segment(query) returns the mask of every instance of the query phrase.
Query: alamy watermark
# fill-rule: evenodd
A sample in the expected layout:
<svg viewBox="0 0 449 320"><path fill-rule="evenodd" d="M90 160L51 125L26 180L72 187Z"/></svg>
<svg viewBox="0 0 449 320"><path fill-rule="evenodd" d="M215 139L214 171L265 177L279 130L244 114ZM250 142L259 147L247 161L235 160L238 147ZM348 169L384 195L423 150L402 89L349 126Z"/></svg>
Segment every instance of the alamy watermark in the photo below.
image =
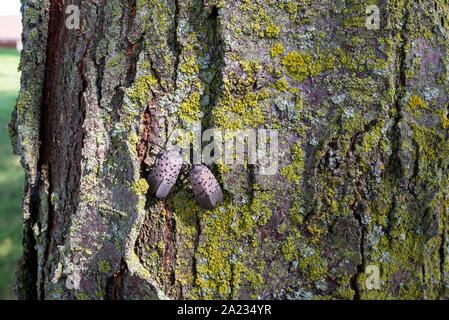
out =
<svg viewBox="0 0 449 320"><path fill-rule="evenodd" d="M371 290L379 290L380 288L380 271L378 266L374 265L368 265L365 270L365 273L368 275L365 282L366 289Z"/></svg>
<svg viewBox="0 0 449 320"><path fill-rule="evenodd" d="M376 30L380 29L380 8L374 5L371 5L366 8L366 14L368 15L366 19L366 27L370 30Z"/></svg>
<svg viewBox="0 0 449 320"><path fill-rule="evenodd" d="M242 165L246 163L251 165L255 165L260 175L275 175L278 169L279 147L279 137L278 130L268 129L227 130L209 129L202 131L200 122L194 122L191 130L178 129L174 131L169 139L170 144L180 148L182 152L184 160L189 163L193 160L194 164L200 163L211 164Z"/></svg>
<svg viewBox="0 0 449 320"><path fill-rule="evenodd" d="M65 12L67 17L65 21L65 26L70 30L76 30L80 29L80 9L78 5L67 5ZM367 14L365 25L370 30L376 30L380 29L380 10L378 6L374 5L369 5L366 9L365 13Z"/></svg>
<svg viewBox="0 0 449 320"><path fill-rule="evenodd" d="M80 11L79 6L75 5L68 5L65 11L65 12L68 16L65 21L65 26L70 30L76 30L80 29Z"/></svg>

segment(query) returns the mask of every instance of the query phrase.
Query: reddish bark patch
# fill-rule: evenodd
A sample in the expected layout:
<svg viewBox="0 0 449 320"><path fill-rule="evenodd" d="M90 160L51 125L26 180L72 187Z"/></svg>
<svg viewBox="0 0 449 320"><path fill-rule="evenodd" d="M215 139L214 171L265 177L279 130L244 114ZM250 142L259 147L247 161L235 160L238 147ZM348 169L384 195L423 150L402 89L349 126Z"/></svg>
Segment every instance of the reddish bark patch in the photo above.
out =
<svg viewBox="0 0 449 320"><path fill-rule="evenodd" d="M45 76L43 90L43 103L41 109L41 117L40 138L41 144L38 165L38 170L41 172L48 169L48 177L49 188L48 193L49 197L48 202L48 222L47 245L43 262L42 274L40 291L40 299L45 299L45 280L46 278L45 269L51 249L50 245L52 240L56 224L56 215L50 197L54 189L55 184L54 177L58 176L53 165L55 158L55 149L54 142L58 112L58 107L56 102L58 81L58 73L60 61L63 54L63 48L61 44L61 39L64 38L64 9L63 0L50 0L49 20L46 56Z"/></svg>
<svg viewBox="0 0 449 320"><path fill-rule="evenodd" d="M157 267L151 263L156 263L161 265L163 274L163 283L166 292L174 292L171 294L180 298L181 292L179 287L174 287L175 283L175 268L177 252L176 247L176 222L166 202L162 202L163 208L159 211L157 215L146 215L142 228L136 242L135 252L140 258L143 265L150 269ZM157 104L157 99L154 95L152 100L145 110L142 116L142 131L140 135L140 140L136 148L137 154L141 162L141 177L147 178L152 164L150 154L156 143L159 144L159 127L157 119L157 110L154 106ZM155 250L159 253L157 261L149 261L151 255ZM146 207L152 205L152 197L148 195ZM163 242L163 248L160 247Z"/></svg>
<svg viewBox="0 0 449 320"><path fill-rule="evenodd" d="M120 267L113 275L109 280L107 296L108 300L118 300L119 298L120 289L122 285L122 281L123 277L127 275L128 271L128 269L125 262L122 257Z"/></svg>
<svg viewBox="0 0 449 320"><path fill-rule="evenodd" d="M155 141L157 141L159 134L159 128L157 120L157 114L156 109L151 106L156 105L156 99L154 96L150 104L145 110L144 114L142 116L142 124L143 128L140 137L140 141L137 147L137 153L139 158L141 162L141 170L142 174L146 177L146 171L148 164L144 161L147 159Z"/></svg>
<svg viewBox="0 0 449 320"><path fill-rule="evenodd" d="M47 167L48 195L48 228L45 252L42 263L42 271L40 299L45 299L45 283L49 272L48 259L54 249L54 243L64 243L70 217L77 209L77 200L80 188L82 152L85 134L83 126L86 112L86 103L84 94L89 84L85 71L85 63L91 42L72 30L68 30L65 25L66 16L65 11L66 2L62 0L50 0L48 33L46 49L45 76L43 90L40 125L40 144L38 166L39 173ZM55 191L62 196L61 210L56 211L50 197ZM68 61L73 61L79 73L68 79L66 72ZM84 55L76 61L76 48L84 48ZM67 80L71 81L70 86L63 85Z"/></svg>

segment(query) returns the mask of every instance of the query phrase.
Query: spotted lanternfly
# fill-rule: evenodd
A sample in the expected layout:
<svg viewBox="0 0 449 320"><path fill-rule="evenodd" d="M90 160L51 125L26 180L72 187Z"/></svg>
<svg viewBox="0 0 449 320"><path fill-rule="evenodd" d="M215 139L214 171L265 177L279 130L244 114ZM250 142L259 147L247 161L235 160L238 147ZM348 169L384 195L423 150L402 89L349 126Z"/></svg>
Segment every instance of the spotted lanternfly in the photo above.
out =
<svg viewBox="0 0 449 320"><path fill-rule="evenodd" d="M166 198L172 188L175 184L181 170L183 162L182 156L180 152L175 150L171 151L161 150L156 158L155 164L148 178L148 183L150 188L150 192L157 198Z"/></svg>
<svg viewBox="0 0 449 320"><path fill-rule="evenodd" d="M218 182L212 172L205 166L201 164L196 164L191 168L189 175L189 179L197 202L202 208L210 210L215 208L217 204L223 202L223 194L220 186Z"/></svg>

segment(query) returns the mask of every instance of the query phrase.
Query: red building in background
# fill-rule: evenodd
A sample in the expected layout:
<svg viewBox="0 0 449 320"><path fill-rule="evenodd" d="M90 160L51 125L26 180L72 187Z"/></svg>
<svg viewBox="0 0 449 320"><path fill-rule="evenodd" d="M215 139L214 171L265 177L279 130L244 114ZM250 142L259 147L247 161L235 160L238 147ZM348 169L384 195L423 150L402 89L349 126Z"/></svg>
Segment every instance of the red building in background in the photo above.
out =
<svg viewBox="0 0 449 320"><path fill-rule="evenodd" d="M15 48L20 51L22 48L21 34L22 30L21 17L20 15L9 15L5 16L0 16L0 47L6 48Z"/></svg>

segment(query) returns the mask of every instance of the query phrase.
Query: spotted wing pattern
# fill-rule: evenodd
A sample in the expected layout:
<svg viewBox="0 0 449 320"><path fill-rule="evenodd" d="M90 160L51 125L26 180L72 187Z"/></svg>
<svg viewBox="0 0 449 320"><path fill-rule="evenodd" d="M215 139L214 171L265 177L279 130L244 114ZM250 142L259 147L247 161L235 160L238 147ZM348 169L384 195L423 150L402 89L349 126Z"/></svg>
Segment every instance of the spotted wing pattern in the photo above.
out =
<svg viewBox="0 0 449 320"><path fill-rule="evenodd" d="M223 200L223 194L220 186L218 182L213 174L205 165L198 164L193 166L193 167L189 174L189 179L197 202L202 208L207 209L213 209L216 207L217 203L221 203Z"/></svg>
<svg viewBox="0 0 449 320"><path fill-rule="evenodd" d="M156 198L166 198L172 188L175 184L181 170L182 165L183 161L181 154L177 151L166 151L162 150L157 156L156 159L155 164L149 176L148 180L151 194L155 195Z"/></svg>

